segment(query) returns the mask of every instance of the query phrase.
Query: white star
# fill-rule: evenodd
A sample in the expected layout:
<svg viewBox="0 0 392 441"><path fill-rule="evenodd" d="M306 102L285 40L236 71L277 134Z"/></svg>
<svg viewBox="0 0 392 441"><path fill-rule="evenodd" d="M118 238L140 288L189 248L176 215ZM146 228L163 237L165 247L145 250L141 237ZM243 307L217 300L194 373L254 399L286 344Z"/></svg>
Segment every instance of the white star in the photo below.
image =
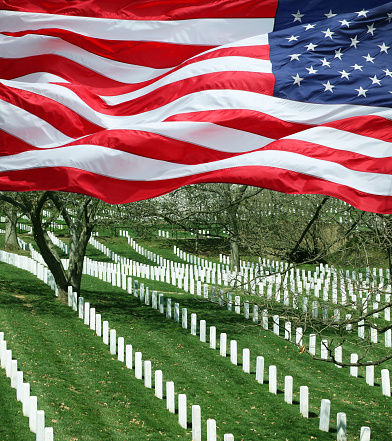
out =
<svg viewBox="0 0 392 441"><path fill-rule="evenodd" d="M310 44L303 46L307 48L307 51L311 50L314 51L314 49L319 45L312 44L314 43L308 43Z"/></svg>
<svg viewBox="0 0 392 441"><path fill-rule="evenodd" d="M316 74L318 70L315 70L312 65L310 68L305 68L307 69L309 74Z"/></svg>
<svg viewBox="0 0 392 441"><path fill-rule="evenodd" d="M369 25L371 26L367 25L368 30L367 33L369 33L373 36L374 36L374 32L376 29L374 26L374 22L373 24Z"/></svg>
<svg viewBox="0 0 392 441"><path fill-rule="evenodd" d="M374 64L374 57L371 57L369 53L368 52L367 56L363 56L367 62L370 62Z"/></svg>
<svg viewBox="0 0 392 441"><path fill-rule="evenodd" d="M388 76L392 78L392 71L389 71L388 67L386 70L382 70L385 72L386 76Z"/></svg>
<svg viewBox="0 0 392 441"><path fill-rule="evenodd" d="M388 53L388 48L389 50L390 46L386 46L384 41L382 45L378 45L380 48L380 52L383 52Z"/></svg>
<svg viewBox="0 0 392 441"><path fill-rule="evenodd" d="M344 70L338 72L341 73L341 78L346 78L347 80L349 79L349 75L352 73L349 73Z"/></svg>
<svg viewBox="0 0 392 441"><path fill-rule="evenodd" d="M367 89L363 89L361 85L359 89L355 89L358 93L357 97L358 96L364 95L362 96L366 97L366 92L368 91Z"/></svg>
<svg viewBox="0 0 392 441"><path fill-rule="evenodd" d="M340 23L341 21L341 26L347 26L349 28L350 21L349 23L348 21L344 19L345 20L339 20Z"/></svg>
<svg viewBox="0 0 392 441"><path fill-rule="evenodd" d="M298 22L302 22L302 18L304 15L305 14L301 14L299 10L298 10L296 14L291 14L294 18L293 22L300 21Z"/></svg>
<svg viewBox="0 0 392 441"><path fill-rule="evenodd" d="M390 23L392 19L392 13L387 13L387 17L386 21L388 21Z"/></svg>
<svg viewBox="0 0 392 441"><path fill-rule="evenodd" d="M352 46L354 46L356 50L357 46L357 45L359 41L357 38L357 34L354 38L350 38L351 42L350 48Z"/></svg>
<svg viewBox="0 0 392 441"><path fill-rule="evenodd" d="M377 85L381 86L381 80L377 79L376 75L373 76L375 77L370 77L368 78L372 80L372 84L379 84Z"/></svg>
<svg viewBox="0 0 392 441"><path fill-rule="evenodd" d="M292 77L294 80L293 84L298 84L296 85L300 86L300 82L304 79L298 76L300 75L297 73L296 76L292 76Z"/></svg>
<svg viewBox="0 0 392 441"><path fill-rule="evenodd" d="M325 34L324 37L325 38L330 37L328 38L333 39L332 36L335 33L333 32L332 32L328 27L327 31L320 31Z"/></svg>
<svg viewBox="0 0 392 441"><path fill-rule="evenodd" d="M324 14L327 18L331 18L337 15L338 14L333 14L331 8L329 12L330 13Z"/></svg>
<svg viewBox="0 0 392 441"><path fill-rule="evenodd" d="M354 12L358 14L357 18L361 16L365 16L363 17L367 18L367 15L366 14L370 11L363 9L362 11L356 12Z"/></svg>
<svg viewBox="0 0 392 441"><path fill-rule="evenodd" d="M343 54L341 52L342 49L340 48L339 50L335 50L335 54L334 58L339 58L339 60L342 60L342 56Z"/></svg>
<svg viewBox="0 0 392 441"><path fill-rule="evenodd" d="M331 91L329 92L333 93L333 89L335 86L330 84L329 80L327 83L323 83L321 84L325 87L324 92L327 91Z"/></svg>
<svg viewBox="0 0 392 441"><path fill-rule="evenodd" d="M320 59L321 63L322 61L322 66L325 66L330 67L330 65L331 63L327 61L325 57L323 58L325 59Z"/></svg>
<svg viewBox="0 0 392 441"><path fill-rule="evenodd" d="M362 67L364 66L358 66L360 65L356 64L352 66L350 66L354 68L354 70L358 70L362 71Z"/></svg>
<svg viewBox="0 0 392 441"><path fill-rule="evenodd" d="M302 54L293 54L289 55L290 58L291 56L290 61L296 60L299 61L299 56Z"/></svg>
<svg viewBox="0 0 392 441"><path fill-rule="evenodd" d="M304 27L306 31L310 29L312 29L317 25L313 24L307 24L302 26Z"/></svg>
<svg viewBox="0 0 392 441"><path fill-rule="evenodd" d="M299 37L300 36L296 36L292 35L290 37L286 37L286 38L288 41L289 42L293 41L297 41Z"/></svg>

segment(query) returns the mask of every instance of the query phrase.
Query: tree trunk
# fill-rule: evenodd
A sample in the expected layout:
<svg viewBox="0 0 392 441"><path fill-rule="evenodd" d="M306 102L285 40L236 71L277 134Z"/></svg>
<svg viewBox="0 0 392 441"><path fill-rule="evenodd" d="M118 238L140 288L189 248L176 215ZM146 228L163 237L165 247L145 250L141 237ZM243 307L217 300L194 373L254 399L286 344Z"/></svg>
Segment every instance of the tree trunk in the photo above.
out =
<svg viewBox="0 0 392 441"><path fill-rule="evenodd" d="M230 238L230 244L231 258L230 267L232 271L237 270L235 271L239 271L240 267L240 259L239 248L237 239L238 238L234 236Z"/></svg>
<svg viewBox="0 0 392 441"><path fill-rule="evenodd" d="M58 299L60 302L65 304L68 305L68 290L66 291L58 285L57 284L58 298Z"/></svg>
<svg viewBox="0 0 392 441"><path fill-rule="evenodd" d="M5 227L6 225L4 244L4 250L9 251L15 251L20 249L17 236L17 228L16 230L18 216L17 215L17 208L12 206L6 211L6 220Z"/></svg>

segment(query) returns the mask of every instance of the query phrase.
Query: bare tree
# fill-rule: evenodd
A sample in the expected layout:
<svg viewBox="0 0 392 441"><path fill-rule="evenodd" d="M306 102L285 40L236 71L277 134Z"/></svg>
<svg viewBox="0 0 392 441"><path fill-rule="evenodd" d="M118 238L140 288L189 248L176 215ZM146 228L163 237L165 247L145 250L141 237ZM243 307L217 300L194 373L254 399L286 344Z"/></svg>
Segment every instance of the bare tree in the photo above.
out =
<svg viewBox="0 0 392 441"><path fill-rule="evenodd" d="M43 258L54 277L58 289L59 299L66 302L67 298L68 286L72 286L74 291L79 293L83 267L83 261L89 239L93 230L96 225L98 208L101 202L90 197L56 192L36 192L18 193L0 192L0 200L13 205L14 209L27 215L31 221L33 230L33 236ZM57 215L61 215L68 227L70 236L68 269L65 269L57 251L48 234L48 226ZM50 209L52 216L45 221L43 211L45 207Z"/></svg>

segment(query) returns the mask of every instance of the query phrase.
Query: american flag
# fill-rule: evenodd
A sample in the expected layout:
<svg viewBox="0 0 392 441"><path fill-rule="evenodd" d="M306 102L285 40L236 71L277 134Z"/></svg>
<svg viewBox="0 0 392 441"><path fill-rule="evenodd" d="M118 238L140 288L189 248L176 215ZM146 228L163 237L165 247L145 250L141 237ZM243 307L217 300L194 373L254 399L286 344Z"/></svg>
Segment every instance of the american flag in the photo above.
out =
<svg viewBox="0 0 392 441"><path fill-rule="evenodd" d="M322 1L231 0L89 1L2 0L0 4L0 190L24 191L37 190L60 190L88 194L111 203L124 203L158 196L184 185L206 182L227 182L254 185L288 193L319 193L339 198L363 210L392 214L392 3L374 0Z"/></svg>

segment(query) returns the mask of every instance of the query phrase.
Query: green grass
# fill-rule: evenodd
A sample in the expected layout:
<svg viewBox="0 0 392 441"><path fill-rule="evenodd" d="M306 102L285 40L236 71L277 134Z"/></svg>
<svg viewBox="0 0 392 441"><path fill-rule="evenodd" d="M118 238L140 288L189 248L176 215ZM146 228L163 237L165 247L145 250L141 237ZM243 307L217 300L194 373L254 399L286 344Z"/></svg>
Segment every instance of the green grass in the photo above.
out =
<svg viewBox="0 0 392 441"><path fill-rule="evenodd" d="M367 425L372 428L372 439L384 441L391 440L391 399L381 395L379 368L376 368L376 387L368 387L363 378L350 378L347 370L326 363L313 361L307 354L300 354L295 346L255 326L241 317L218 306L178 292L169 294L173 300L188 308L188 319L193 311L198 317L217 327L217 333L226 332L229 340L236 338L240 355L246 346L251 352L251 375L243 373L241 367L232 365L228 356L224 358L178 324L119 289L86 275L83 280L83 295L125 340L126 344L132 344L135 351L142 351L144 360L150 359L154 370L162 369L164 381L174 380L176 393L187 393L188 405L197 404L201 406L204 437L206 418L216 418L220 440L224 439L222 434L232 432L237 440L250 441L264 439L299 441L314 439L331 441L337 437L333 431L326 433L318 431L318 415L321 398L331 399L331 429L336 424L336 412L346 412L350 440L359 439L360 426ZM68 307L59 304L50 290L28 273L0 264L0 330L4 331L8 344L31 385L33 394L38 396L39 407L46 411L47 425L54 426L55 438L61 440L84 440L191 439L190 430L185 431L177 424L177 416L169 413L165 408L165 402L157 399L149 389L109 353L108 348ZM255 380L255 362L257 354L265 357L268 381L268 365L276 364L278 372L278 396L268 393L268 384L260 385ZM13 420L0 425L0 439L35 439L27 436L12 435L28 424L26 419L16 412ZM299 389L300 385L308 385L310 393L310 419L303 419L299 413ZM284 375L292 375L294 379L294 405L289 405L283 401ZM0 382L0 397L9 391L9 380L3 376Z"/></svg>

